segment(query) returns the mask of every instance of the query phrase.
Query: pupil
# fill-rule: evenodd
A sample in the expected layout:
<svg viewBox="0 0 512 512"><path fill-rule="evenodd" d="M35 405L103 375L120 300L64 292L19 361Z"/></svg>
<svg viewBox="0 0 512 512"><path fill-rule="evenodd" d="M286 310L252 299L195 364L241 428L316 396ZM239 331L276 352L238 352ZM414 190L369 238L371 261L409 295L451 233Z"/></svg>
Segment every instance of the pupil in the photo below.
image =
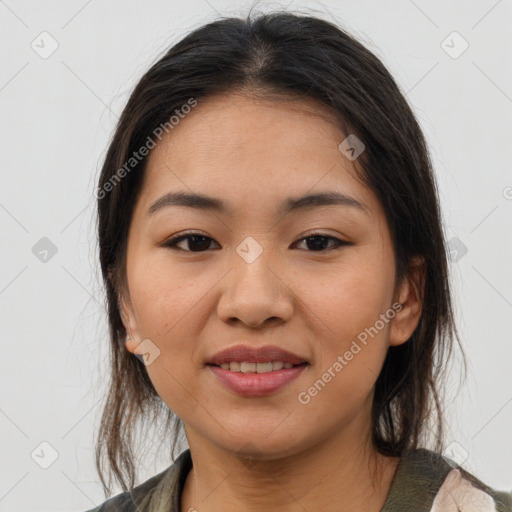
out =
<svg viewBox="0 0 512 512"><path fill-rule="evenodd" d="M203 236L191 236L189 242L189 249L192 249L193 253L194 251L193 246L196 245L196 240L198 239L202 239L203 244L199 244L199 250L205 246L208 247L208 243L205 244L206 241L207 243L207 237ZM192 240L192 248L191 245L190 240L191 242Z"/></svg>
<svg viewBox="0 0 512 512"><path fill-rule="evenodd" d="M325 249L327 245L328 240L327 237L317 235L309 237L307 239L308 248L311 248L310 243L311 242L314 249Z"/></svg>

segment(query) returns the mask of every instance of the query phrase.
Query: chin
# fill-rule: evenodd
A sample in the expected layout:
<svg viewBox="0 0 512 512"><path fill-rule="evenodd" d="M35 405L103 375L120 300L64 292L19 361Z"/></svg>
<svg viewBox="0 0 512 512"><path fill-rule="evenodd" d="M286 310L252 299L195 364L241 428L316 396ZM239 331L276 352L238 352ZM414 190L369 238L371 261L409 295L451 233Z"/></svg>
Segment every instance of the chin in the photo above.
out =
<svg viewBox="0 0 512 512"><path fill-rule="evenodd" d="M301 451L302 447L305 443L303 438L297 439L288 432L283 431L280 434L274 431L269 435L263 432L263 425L262 429L255 435L248 433L247 429L241 429L237 435L229 436L229 434L222 439L218 444L225 450L229 451L242 458L246 458L252 460L274 460L293 455Z"/></svg>

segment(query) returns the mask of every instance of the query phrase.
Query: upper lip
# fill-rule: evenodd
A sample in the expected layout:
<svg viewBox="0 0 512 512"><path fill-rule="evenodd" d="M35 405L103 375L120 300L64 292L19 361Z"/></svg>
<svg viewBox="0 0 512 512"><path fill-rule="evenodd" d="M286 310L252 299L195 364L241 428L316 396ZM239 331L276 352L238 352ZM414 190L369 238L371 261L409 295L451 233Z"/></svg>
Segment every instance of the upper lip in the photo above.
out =
<svg viewBox="0 0 512 512"><path fill-rule="evenodd" d="M220 365L223 363L232 362L268 362L281 361L285 363L298 364L307 363L305 359L295 354L276 346L270 345L259 347L248 346L239 344L228 348L214 354L207 362L207 364Z"/></svg>

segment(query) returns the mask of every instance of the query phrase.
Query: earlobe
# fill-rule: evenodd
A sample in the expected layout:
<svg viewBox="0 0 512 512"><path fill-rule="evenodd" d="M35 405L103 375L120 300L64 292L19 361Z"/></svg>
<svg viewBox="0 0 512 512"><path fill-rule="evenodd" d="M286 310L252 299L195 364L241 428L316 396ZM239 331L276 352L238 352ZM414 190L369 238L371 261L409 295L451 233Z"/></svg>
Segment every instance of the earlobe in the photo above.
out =
<svg viewBox="0 0 512 512"><path fill-rule="evenodd" d="M130 335L129 334L126 338L125 342L125 346L128 351L133 354L135 354L137 343L136 341L132 339Z"/></svg>
<svg viewBox="0 0 512 512"><path fill-rule="evenodd" d="M391 322L389 342L389 346L397 346L406 342L412 335L420 320L423 306L425 277L425 262L423 257L414 257L411 262L409 275L405 278L400 287L397 302L401 305L401 309L397 313Z"/></svg>
<svg viewBox="0 0 512 512"><path fill-rule="evenodd" d="M133 312L131 307L127 303L123 295L121 293L118 298L118 306L121 318L127 335L125 341L125 346L128 351L134 354L136 348L138 344L137 339L137 331L136 324Z"/></svg>

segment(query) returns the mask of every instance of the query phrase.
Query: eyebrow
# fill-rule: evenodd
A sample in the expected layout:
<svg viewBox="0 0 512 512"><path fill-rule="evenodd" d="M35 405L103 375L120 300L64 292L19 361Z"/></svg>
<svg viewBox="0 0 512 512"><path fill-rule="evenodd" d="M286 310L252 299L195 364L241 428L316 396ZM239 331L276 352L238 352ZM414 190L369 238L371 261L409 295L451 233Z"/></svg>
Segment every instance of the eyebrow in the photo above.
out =
<svg viewBox="0 0 512 512"><path fill-rule="evenodd" d="M309 194L296 198L291 197L282 202L277 211L277 215L284 215L294 211L305 210L317 207L335 205L352 207L368 215L370 214L366 206L354 198L344 193L336 191L326 191L317 193ZM205 211L211 211L232 214L232 210L228 206L226 202L221 199L201 194L182 192L170 192L158 199L147 211L147 216L151 216L161 209L171 206L177 206L188 207Z"/></svg>

